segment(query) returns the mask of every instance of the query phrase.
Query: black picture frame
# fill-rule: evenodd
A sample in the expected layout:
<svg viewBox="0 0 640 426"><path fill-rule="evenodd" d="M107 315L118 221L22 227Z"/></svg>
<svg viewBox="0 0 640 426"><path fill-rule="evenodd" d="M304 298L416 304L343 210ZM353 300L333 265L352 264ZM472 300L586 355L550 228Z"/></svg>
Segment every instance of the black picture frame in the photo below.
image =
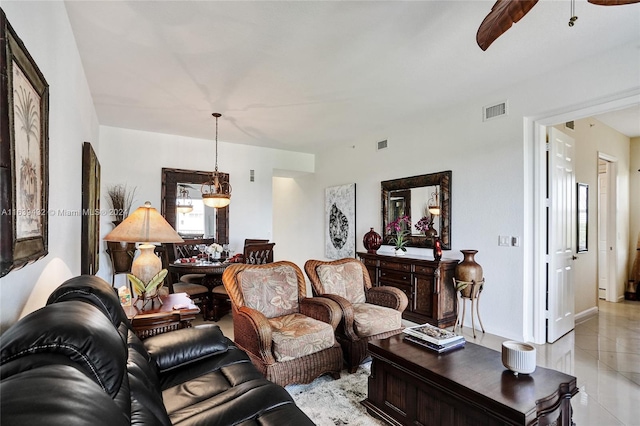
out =
<svg viewBox="0 0 640 426"><path fill-rule="evenodd" d="M577 214L576 219L576 231L577 229L576 237L576 248L578 253L588 251L588 227L589 211L588 207L589 199L589 185L585 183L577 183L577 206L576 210Z"/></svg>
<svg viewBox="0 0 640 426"><path fill-rule="evenodd" d="M0 9L0 212L0 277L40 259L48 254L48 180L49 166L48 161L49 139L49 87L42 73L22 42L9 23L4 12Z"/></svg>
<svg viewBox="0 0 640 426"><path fill-rule="evenodd" d="M81 244L81 274L95 275L99 268L100 238L100 164L90 142L84 142L82 150L82 221Z"/></svg>

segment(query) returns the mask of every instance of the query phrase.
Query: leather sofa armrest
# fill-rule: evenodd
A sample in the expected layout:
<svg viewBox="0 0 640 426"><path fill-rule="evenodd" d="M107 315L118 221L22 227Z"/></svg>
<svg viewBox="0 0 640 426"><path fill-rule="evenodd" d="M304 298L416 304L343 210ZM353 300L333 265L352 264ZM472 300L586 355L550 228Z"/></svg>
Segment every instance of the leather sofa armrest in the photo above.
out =
<svg viewBox="0 0 640 426"><path fill-rule="evenodd" d="M153 336L143 341L145 347L151 356L156 362L161 372L168 371L216 355L227 352L231 341L223 335L219 327L211 325L212 326L201 326L178 330Z"/></svg>
<svg viewBox="0 0 640 426"><path fill-rule="evenodd" d="M328 298L322 297L313 297L309 298L300 299L300 313L309 317L322 321L331 325L334 330L337 328L342 318L342 312L338 303Z"/></svg>
<svg viewBox="0 0 640 426"><path fill-rule="evenodd" d="M389 286L380 286L378 287L374 287L366 291L365 295L367 303L369 303L394 309L401 312L405 310L408 304L408 299L405 293L401 290L397 288Z"/></svg>

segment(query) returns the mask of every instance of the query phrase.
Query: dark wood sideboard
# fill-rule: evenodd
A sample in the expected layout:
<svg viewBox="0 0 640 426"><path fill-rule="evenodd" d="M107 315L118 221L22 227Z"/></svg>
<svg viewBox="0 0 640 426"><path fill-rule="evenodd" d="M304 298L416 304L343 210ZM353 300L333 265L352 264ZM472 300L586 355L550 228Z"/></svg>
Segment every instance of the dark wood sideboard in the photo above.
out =
<svg viewBox="0 0 640 426"><path fill-rule="evenodd" d="M407 309L403 312L403 317L407 320L421 324L428 323L441 327L449 327L455 324L457 316L457 301L453 283L455 269L459 262L455 259L443 259L437 261L425 256L399 256L358 252L358 256L367 267L373 286L392 286L400 289L407 295L409 302Z"/></svg>

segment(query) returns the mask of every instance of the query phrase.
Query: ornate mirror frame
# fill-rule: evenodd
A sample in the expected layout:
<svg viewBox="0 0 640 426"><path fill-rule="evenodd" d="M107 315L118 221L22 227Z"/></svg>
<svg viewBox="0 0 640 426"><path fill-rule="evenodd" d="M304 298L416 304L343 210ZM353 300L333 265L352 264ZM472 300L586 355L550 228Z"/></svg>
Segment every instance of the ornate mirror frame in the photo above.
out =
<svg viewBox="0 0 640 426"><path fill-rule="evenodd" d="M177 184L182 183L192 184L200 186L211 178L211 172L180 169L162 168L161 210L161 213L172 227L176 228L176 199L179 194ZM221 243L229 243L229 206L217 209L216 230L215 241ZM228 174L221 173L219 174L229 180Z"/></svg>
<svg viewBox="0 0 640 426"><path fill-rule="evenodd" d="M438 217L439 223L439 236L443 250L451 250L451 185L452 171L441 172L410 177L385 181L381 181L382 223L383 243L388 245L391 235L386 231L386 227L389 222L390 196L391 192L404 190L409 191L414 188L434 186L439 186L439 200L441 213ZM425 235L410 235L407 246L413 247L428 248L433 247L433 240ZM421 218L411 218L412 227Z"/></svg>

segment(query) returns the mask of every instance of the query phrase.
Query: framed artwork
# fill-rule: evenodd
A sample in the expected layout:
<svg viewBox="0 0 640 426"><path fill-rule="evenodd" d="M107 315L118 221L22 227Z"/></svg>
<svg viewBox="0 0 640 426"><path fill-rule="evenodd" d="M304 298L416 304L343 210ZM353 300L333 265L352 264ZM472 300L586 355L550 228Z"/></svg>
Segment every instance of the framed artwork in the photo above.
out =
<svg viewBox="0 0 640 426"><path fill-rule="evenodd" d="M82 213L81 254L81 274L95 275L99 267L100 237L100 164L90 142L84 142L82 150Z"/></svg>
<svg viewBox="0 0 640 426"><path fill-rule="evenodd" d="M582 183L577 183L577 252L584 252L588 251L588 188L589 190L588 184Z"/></svg>
<svg viewBox="0 0 640 426"><path fill-rule="evenodd" d="M348 257L355 257L356 251L356 236L355 232L356 226L355 220L356 216L355 200L356 194L356 185L356 183L338 186L326 188L325 193L325 256L330 259L338 259Z"/></svg>
<svg viewBox="0 0 640 426"><path fill-rule="evenodd" d="M47 83L32 57L7 20L4 12L0 9L0 189L0 276L4 276L12 270L20 268L45 256L48 252L48 145L49 89Z"/></svg>

